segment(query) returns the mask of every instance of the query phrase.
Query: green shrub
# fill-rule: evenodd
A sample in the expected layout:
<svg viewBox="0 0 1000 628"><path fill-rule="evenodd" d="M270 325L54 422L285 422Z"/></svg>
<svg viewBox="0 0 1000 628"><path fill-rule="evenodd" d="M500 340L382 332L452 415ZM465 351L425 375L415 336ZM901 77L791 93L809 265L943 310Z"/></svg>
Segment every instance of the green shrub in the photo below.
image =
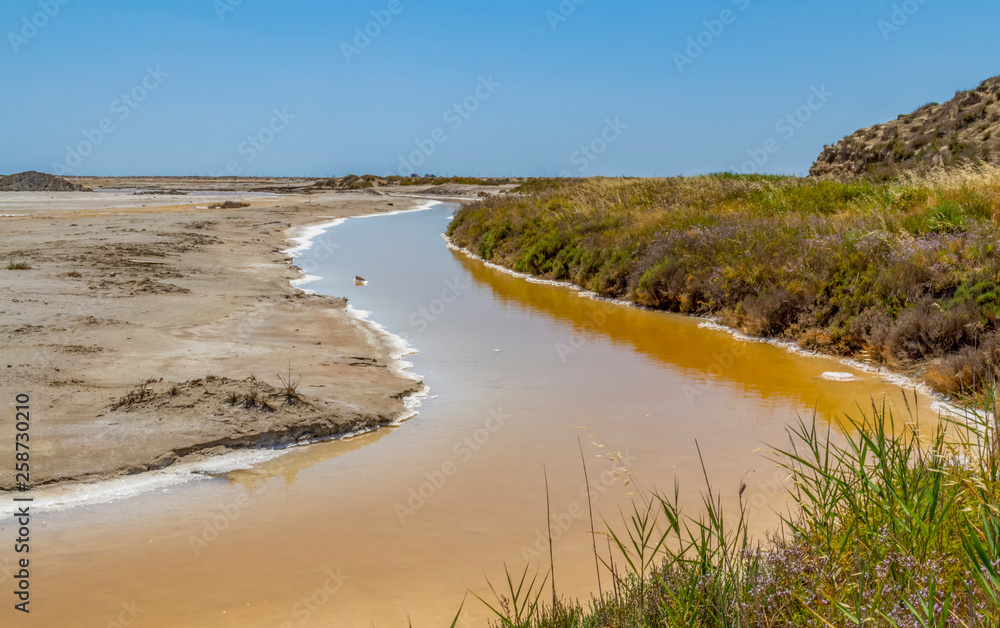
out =
<svg viewBox="0 0 1000 628"><path fill-rule="evenodd" d="M861 352L891 366L918 370L977 343L982 336L1000 326L1000 294L993 282L1000 281L1000 233L994 219L1000 204L1000 169L961 173L843 182L725 173L689 178L641 179L541 179L525 182L521 194L485 199L461 209L449 228L449 237L483 257L516 270L572 282L606 297L629 299L647 307L716 316L748 333L797 340L815 349L848 356Z"/></svg>
<svg viewBox="0 0 1000 628"><path fill-rule="evenodd" d="M966 223L966 216L959 204L952 202L946 202L922 213L908 218L905 222L907 229L915 235L922 235L932 233L956 233L964 230Z"/></svg>

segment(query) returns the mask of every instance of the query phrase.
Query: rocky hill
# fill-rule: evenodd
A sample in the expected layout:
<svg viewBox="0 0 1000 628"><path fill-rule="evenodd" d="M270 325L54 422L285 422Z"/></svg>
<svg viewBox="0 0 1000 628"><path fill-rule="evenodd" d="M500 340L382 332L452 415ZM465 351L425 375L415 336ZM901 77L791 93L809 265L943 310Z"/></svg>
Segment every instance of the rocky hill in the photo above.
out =
<svg viewBox="0 0 1000 628"><path fill-rule="evenodd" d="M57 192L88 191L84 186L77 185L59 177L34 171L29 171L7 176L0 176L0 193L5 191L12 192L51 191Z"/></svg>
<svg viewBox="0 0 1000 628"><path fill-rule="evenodd" d="M985 81L974 90L958 92L952 100L942 104L930 103L912 113L899 116L896 120L862 129L843 139L834 146L827 146L809 171L811 176L837 178L861 175L890 175L909 170L920 170L980 161L993 162L1000 160L1000 76Z"/></svg>

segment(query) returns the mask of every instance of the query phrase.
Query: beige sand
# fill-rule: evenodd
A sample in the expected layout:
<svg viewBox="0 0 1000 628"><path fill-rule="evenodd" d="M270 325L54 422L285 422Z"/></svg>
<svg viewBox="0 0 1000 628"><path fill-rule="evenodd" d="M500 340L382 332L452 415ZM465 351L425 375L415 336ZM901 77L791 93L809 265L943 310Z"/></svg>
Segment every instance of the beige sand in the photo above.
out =
<svg viewBox="0 0 1000 628"><path fill-rule="evenodd" d="M407 411L402 399L420 390L423 385L394 371L390 350L366 325L348 317L343 299L305 295L288 284L300 274L286 253L290 229L346 216L405 209L420 201L371 193L328 193L251 198L248 209L211 210L203 196L105 198L99 193L0 194L0 214L21 214L30 217L0 217L0 409L0 440L13 446L15 395L31 395L32 485L96 479L168 466L186 457L321 438L393 422ZM13 455L0 456L0 488L13 488ZM290 399L279 390L290 371L302 399ZM103 181L104 187L138 187L130 180ZM26 262L31 270L8 270L8 261ZM157 181L167 189L184 189L182 181Z"/></svg>

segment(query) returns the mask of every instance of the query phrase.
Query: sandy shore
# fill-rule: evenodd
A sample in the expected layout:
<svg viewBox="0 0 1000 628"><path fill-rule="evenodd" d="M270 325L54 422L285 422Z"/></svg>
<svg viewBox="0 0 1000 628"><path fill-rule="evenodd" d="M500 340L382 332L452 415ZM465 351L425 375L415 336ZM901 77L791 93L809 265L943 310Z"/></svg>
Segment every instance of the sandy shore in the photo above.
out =
<svg viewBox="0 0 1000 628"><path fill-rule="evenodd" d="M407 412L403 399L423 386L395 371L390 348L365 325L349 316L343 299L303 294L288 283L301 275L284 252L295 229L343 217L412 208L423 201L368 193L333 192L241 197L251 205L241 209L207 209L210 198L110 195L98 193L9 193L0 195L0 276L4 290L0 298L0 396L7 419L0 421L0 442L13 444L15 396L31 395L32 485L100 479L167 467L179 461L249 447L261 447L314 440L391 423ZM0 490L13 488L14 456L0 456ZM282 394L289 373L298 383L296 395ZM8 269L8 262L26 262L30 270ZM117 179L114 187L139 187Z"/></svg>

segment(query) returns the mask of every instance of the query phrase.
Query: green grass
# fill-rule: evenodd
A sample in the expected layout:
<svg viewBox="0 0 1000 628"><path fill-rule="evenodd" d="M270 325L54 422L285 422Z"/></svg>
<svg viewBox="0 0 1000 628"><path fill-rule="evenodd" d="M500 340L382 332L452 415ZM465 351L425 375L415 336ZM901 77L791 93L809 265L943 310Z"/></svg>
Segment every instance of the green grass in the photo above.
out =
<svg viewBox="0 0 1000 628"><path fill-rule="evenodd" d="M914 416L898 422L883 406L854 422L855 431L846 436L832 435L812 422L802 422L790 431L789 445L772 449L773 461L790 475L791 514L783 517L782 529L763 542L750 537L746 504L739 489L739 508L724 510L722 495L706 477L701 512L695 516L681 512L679 492L639 494L622 524L605 530L614 550L598 557L613 586L585 605L556 596L556 603L546 603L549 580L543 575L510 577L489 605L498 626L531 628L629 626L704 627L808 626L843 627L983 627L1000 625L1000 468L993 411L996 405L994 396L980 399L980 410L930 435L918 434Z"/></svg>
<svg viewBox="0 0 1000 628"><path fill-rule="evenodd" d="M808 348L840 355L859 356L881 365L922 376L931 386L950 394L973 392L1000 375L1000 309L995 298L1000 277L1000 168L980 169L906 177L890 181L865 180L840 182L772 176L723 174L673 179L533 179L520 186L516 194L487 199L465 207L450 225L449 235L456 243L493 262L524 272L572 282L606 297L631 300L646 307L715 317L747 334L791 339Z"/></svg>

